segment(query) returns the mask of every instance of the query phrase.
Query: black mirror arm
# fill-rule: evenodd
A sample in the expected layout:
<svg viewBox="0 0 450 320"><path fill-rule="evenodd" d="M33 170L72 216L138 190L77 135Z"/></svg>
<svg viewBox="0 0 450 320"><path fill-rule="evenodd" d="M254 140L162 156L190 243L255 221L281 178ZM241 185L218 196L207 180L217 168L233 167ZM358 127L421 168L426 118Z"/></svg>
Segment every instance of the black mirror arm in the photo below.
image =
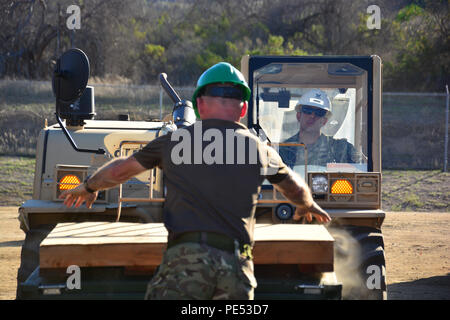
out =
<svg viewBox="0 0 450 320"><path fill-rule="evenodd" d="M160 82L163 88L171 99L175 104L181 102L181 98L179 96L170 84L167 79L167 74L163 73L162 72L159 76Z"/></svg>
<svg viewBox="0 0 450 320"><path fill-rule="evenodd" d="M57 113L55 113L57 121L65 135L69 141L74 150L78 152L82 152L100 154L105 154L106 152L104 149L100 148L96 150L89 149L85 149L79 148L78 147L71 136L62 122L62 121Z"/></svg>

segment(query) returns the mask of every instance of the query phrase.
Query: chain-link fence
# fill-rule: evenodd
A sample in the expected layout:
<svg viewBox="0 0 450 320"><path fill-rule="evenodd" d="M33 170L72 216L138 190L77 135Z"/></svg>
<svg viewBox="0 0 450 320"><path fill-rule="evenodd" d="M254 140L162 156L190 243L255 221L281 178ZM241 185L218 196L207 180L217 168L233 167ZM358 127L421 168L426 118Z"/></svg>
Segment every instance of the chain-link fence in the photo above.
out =
<svg viewBox="0 0 450 320"><path fill-rule="evenodd" d="M399 93L385 92L383 98L382 151L383 169L444 169L446 149L446 135L448 135L446 108L448 97L445 92L439 93ZM0 80L0 154L17 155L34 155L37 136L47 118L49 125L56 122L54 115L55 103L50 82ZM96 119L103 120L117 120L120 114L128 114L131 120L153 120L169 118L174 104L159 85L142 85L104 84L93 84L95 96ZM181 99L190 100L194 91L194 87L174 87Z"/></svg>
<svg viewBox="0 0 450 320"><path fill-rule="evenodd" d="M445 145L448 137L448 120L446 109L448 97L446 93L397 93L385 92L383 96L382 131L382 167L388 169L444 169L444 161L448 154L448 150Z"/></svg>

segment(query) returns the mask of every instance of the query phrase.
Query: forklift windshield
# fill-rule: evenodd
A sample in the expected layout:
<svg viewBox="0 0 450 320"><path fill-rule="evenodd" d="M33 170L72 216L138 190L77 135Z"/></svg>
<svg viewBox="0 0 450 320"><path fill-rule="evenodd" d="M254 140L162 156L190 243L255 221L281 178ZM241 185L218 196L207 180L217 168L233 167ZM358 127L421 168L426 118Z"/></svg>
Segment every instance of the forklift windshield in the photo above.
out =
<svg viewBox="0 0 450 320"><path fill-rule="evenodd" d="M367 104L367 71L349 63L271 63L253 71L253 118L257 128L262 129L273 147L278 150L285 163L304 178L307 171L340 172L368 172Z"/></svg>

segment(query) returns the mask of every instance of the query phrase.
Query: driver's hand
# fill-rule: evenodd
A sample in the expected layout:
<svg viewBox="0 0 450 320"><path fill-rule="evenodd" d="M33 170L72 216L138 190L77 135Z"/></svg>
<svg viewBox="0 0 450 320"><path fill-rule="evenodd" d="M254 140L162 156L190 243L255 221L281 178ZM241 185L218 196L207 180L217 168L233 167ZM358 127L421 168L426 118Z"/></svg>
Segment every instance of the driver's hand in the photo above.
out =
<svg viewBox="0 0 450 320"><path fill-rule="evenodd" d="M75 188L70 190L65 191L60 194L59 199L65 199L64 204L68 207L72 207L74 203L76 208L80 207L85 201L87 208L91 208L98 195L98 191L93 193L89 193L85 188L83 183Z"/></svg>
<svg viewBox="0 0 450 320"><path fill-rule="evenodd" d="M325 211L315 202L314 201L312 205L308 207L304 206L297 206L294 215L293 220L298 221L303 221L306 219L307 222L312 222L313 218L314 217L318 223L325 224L331 221L331 218L326 211Z"/></svg>

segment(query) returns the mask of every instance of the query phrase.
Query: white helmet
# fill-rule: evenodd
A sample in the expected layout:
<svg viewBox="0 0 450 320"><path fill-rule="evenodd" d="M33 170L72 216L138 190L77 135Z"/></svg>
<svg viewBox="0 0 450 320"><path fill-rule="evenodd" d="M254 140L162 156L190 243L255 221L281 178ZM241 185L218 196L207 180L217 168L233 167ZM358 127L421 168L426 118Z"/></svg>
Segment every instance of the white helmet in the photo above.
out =
<svg viewBox="0 0 450 320"><path fill-rule="evenodd" d="M314 107L326 110L329 113L331 113L331 102L326 93L323 91L319 89L313 89L309 91L302 95L295 108L296 112L300 111L301 107L301 106L305 105Z"/></svg>

